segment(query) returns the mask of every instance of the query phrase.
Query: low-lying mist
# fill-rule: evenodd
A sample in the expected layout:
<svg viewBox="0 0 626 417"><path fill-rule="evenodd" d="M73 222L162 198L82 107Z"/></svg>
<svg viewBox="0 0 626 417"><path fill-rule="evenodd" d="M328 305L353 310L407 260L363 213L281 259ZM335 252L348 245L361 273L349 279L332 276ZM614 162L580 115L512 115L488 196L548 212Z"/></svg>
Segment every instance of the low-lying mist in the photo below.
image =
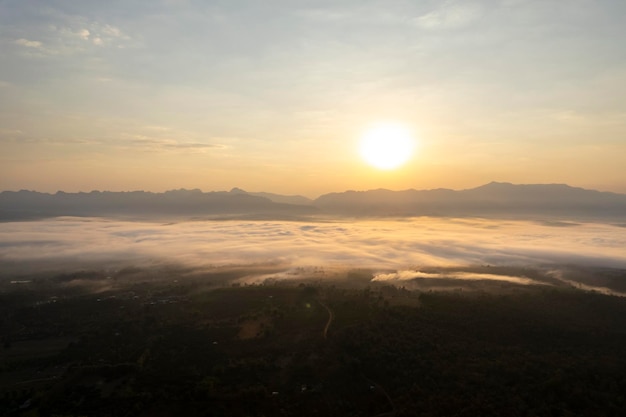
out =
<svg viewBox="0 0 626 417"><path fill-rule="evenodd" d="M258 278L289 278L297 268L368 269L376 281L439 278L474 280L498 280L526 284L534 282L531 278L481 269L470 271L466 268L505 267L541 268L556 277L554 271L565 266L581 268L626 268L626 235L622 227L608 224L586 223L510 221L458 218L418 218L387 220L343 220L300 222L284 221L192 221L176 223L132 222L98 218L79 218L66 217L48 220L0 223L0 277L14 279L20 275L42 271L63 271L87 268L119 269L130 266L176 265L196 269L254 266L259 269Z"/></svg>

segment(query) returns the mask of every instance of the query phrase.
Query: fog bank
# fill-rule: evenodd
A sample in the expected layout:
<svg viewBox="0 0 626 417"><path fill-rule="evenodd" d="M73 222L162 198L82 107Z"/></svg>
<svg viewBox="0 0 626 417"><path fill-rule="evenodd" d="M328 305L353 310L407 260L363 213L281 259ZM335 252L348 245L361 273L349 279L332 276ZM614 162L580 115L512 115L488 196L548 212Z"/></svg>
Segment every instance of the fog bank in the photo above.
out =
<svg viewBox="0 0 626 417"><path fill-rule="evenodd" d="M473 219L423 218L376 221L293 222L277 221L195 221L176 223L133 222L94 218L76 218L66 217L40 221L0 223L0 271L4 276L18 270L99 264L103 266L170 263L196 267L262 264L271 264L288 268L303 266L320 266L375 269L382 272L412 270L424 266L502 265L525 266L564 264L619 268L626 268L626 235L623 228L609 224L508 221Z"/></svg>

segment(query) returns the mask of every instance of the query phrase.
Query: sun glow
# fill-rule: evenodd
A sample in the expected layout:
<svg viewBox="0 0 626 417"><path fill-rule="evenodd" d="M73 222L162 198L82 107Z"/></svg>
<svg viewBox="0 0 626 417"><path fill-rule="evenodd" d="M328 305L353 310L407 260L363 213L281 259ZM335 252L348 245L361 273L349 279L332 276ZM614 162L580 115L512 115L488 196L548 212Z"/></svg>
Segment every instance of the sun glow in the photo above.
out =
<svg viewBox="0 0 626 417"><path fill-rule="evenodd" d="M397 168L406 163L410 158L413 152L415 145L415 141L412 134L408 128L399 124L385 123L383 124L378 124L370 128L361 136L359 148L361 156L365 162L372 166L382 170L389 170Z"/></svg>

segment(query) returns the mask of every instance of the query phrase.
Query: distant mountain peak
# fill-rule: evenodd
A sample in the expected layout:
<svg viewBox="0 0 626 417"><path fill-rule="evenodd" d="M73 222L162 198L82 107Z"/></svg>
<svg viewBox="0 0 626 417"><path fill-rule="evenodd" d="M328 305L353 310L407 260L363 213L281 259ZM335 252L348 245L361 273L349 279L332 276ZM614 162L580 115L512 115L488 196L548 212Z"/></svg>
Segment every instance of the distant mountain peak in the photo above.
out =
<svg viewBox="0 0 626 417"><path fill-rule="evenodd" d="M587 190L582 188L576 187L561 183L552 183L530 184L516 184L505 182L492 181L486 184L473 188L464 190L465 191L480 191L503 192L511 191L512 192L524 190L547 191L547 190L560 191L572 191L576 190L581 191L591 191L595 192L595 190Z"/></svg>
<svg viewBox="0 0 626 417"><path fill-rule="evenodd" d="M239 195L244 195L260 197L271 200L276 203L281 203L299 205L304 205L309 206L312 204L312 200L302 196L298 195L286 195L264 192L249 192L237 187L233 187L229 192L230 194Z"/></svg>
<svg viewBox="0 0 626 417"><path fill-rule="evenodd" d="M508 188L516 187L518 185L507 182L492 181L488 183L477 187L472 188L469 190L485 190L489 189L498 190Z"/></svg>

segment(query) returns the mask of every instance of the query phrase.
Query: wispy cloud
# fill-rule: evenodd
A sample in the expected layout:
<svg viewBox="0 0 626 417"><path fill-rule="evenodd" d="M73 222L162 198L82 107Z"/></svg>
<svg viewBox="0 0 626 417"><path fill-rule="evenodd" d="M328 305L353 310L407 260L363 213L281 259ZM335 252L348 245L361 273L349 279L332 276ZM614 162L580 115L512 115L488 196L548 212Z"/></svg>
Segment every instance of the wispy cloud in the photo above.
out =
<svg viewBox="0 0 626 417"><path fill-rule="evenodd" d="M187 132L174 131L167 128L158 128L150 127L144 129L139 133L122 133L120 139L108 140L100 140L101 143L112 147L128 149L132 148L155 152L174 151L178 150L181 151L189 150L202 151L213 149L226 149L225 145L219 143L215 143L211 140L207 141L196 139L194 134Z"/></svg>
<svg viewBox="0 0 626 417"><path fill-rule="evenodd" d="M0 128L0 142L4 141L24 139L25 135L24 131L23 131L19 129L12 129Z"/></svg>
<svg viewBox="0 0 626 417"><path fill-rule="evenodd" d="M438 29L457 29L468 25L479 19L482 15L483 11L480 5L470 2L448 1L438 8L420 16L415 19L415 23L421 28L433 30Z"/></svg>
<svg viewBox="0 0 626 417"><path fill-rule="evenodd" d="M102 47L125 48L133 44L133 39L120 28L110 24L80 16L68 15L57 13L51 17L49 25L33 27L28 30L29 36L15 39L14 43L22 47L36 50L42 54L52 56L56 55L67 56L89 52L91 48Z"/></svg>
<svg viewBox="0 0 626 417"><path fill-rule="evenodd" d="M56 42L58 51L69 52L79 52L87 50L90 45L100 47L105 46L121 48L127 47L132 38L124 33L120 28L104 23L97 21L92 21L82 17L78 17L67 21L64 25L57 26L53 26L53 32L51 35Z"/></svg>
<svg viewBox="0 0 626 417"><path fill-rule="evenodd" d="M38 41L34 41L22 38L15 40L16 45L17 44L28 48L37 48L37 49L42 47L42 42Z"/></svg>
<svg viewBox="0 0 626 417"><path fill-rule="evenodd" d="M90 34L89 30L85 29L83 29L79 31L78 34L79 37L85 40L88 40L90 35Z"/></svg>

